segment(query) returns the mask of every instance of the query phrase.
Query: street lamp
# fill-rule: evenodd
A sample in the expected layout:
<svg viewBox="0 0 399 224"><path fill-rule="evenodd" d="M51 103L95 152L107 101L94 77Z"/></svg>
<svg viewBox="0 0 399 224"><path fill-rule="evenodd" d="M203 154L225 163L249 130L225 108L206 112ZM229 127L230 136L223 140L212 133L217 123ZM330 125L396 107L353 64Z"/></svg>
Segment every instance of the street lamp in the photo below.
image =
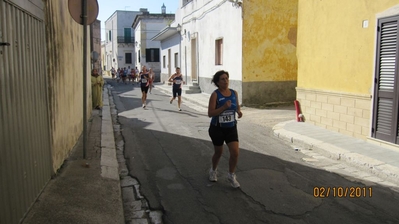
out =
<svg viewBox="0 0 399 224"><path fill-rule="evenodd" d="M184 30L183 35L181 31L182 31L182 27L179 23L176 28L176 29L180 34L181 36L185 36L186 34L186 30Z"/></svg>

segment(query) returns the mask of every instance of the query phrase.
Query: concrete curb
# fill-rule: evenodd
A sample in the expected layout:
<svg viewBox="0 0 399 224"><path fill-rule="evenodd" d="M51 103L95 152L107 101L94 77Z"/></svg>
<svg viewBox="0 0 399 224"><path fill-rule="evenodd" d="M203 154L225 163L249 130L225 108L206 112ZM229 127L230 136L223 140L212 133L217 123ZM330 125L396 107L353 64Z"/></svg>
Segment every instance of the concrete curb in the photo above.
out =
<svg viewBox="0 0 399 224"><path fill-rule="evenodd" d="M147 199L141 194L139 182L133 177L129 175L129 172L124 154L125 143L123 138L121 126L118 121L118 111L115 106L112 90L110 85L106 85L103 90L109 94L102 99L105 101L103 109L107 106L110 108L110 113L106 115L105 120L108 120L108 115L111 122L112 136L112 141L107 139L109 145L113 144L115 155L112 155L112 161L117 163L119 170L117 168L117 174L120 185L121 193L121 201L124 213L124 219L126 224L162 224L163 220L162 219L163 215L162 211L151 211ZM111 137L109 134L107 138Z"/></svg>
<svg viewBox="0 0 399 224"><path fill-rule="evenodd" d="M103 97L102 119L101 136L101 176L107 178L120 181L118 169L118 164L116 156L116 152L114 136L110 107L109 101L108 88L104 86Z"/></svg>

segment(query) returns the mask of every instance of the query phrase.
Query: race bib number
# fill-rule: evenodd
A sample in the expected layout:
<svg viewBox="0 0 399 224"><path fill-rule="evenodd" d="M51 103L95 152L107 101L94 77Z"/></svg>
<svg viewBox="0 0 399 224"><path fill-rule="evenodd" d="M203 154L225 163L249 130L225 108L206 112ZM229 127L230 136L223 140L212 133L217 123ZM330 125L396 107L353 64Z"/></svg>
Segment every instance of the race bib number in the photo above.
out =
<svg viewBox="0 0 399 224"><path fill-rule="evenodd" d="M225 111L221 114L219 116L219 123L224 124L222 123L227 123L234 122L235 120L234 111L230 110L229 111Z"/></svg>
<svg viewBox="0 0 399 224"><path fill-rule="evenodd" d="M147 79L142 79L141 83L142 82L143 83L147 83Z"/></svg>
<svg viewBox="0 0 399 224"><path fill-rule="evenodd" d="M175 80L175 84L179 84L177 85L181 84L181 80Z"/></svg>

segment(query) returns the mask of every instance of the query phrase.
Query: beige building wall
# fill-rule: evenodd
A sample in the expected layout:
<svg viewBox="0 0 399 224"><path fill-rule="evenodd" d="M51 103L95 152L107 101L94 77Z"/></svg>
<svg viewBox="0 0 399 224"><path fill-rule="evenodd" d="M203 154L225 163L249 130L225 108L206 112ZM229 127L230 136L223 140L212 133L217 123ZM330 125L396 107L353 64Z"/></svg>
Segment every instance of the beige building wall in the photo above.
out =
<svg viewBox="0 0 399 224"><path fill-rule="evenodd" d="M297 76L297 60L296 51L298 12L298 0L273 0L269 1L259 0L245 0L243 4L243 42L242 53L243 57L242 64L243 68L242 72L243 80L242 92L243 98L243 104L249 106L260 106L284 103L288 102L292 103L295 98L295 91Z"/></svg>
<svg viewBox="0 0 399 224"><path fill-rule="evenodd" d="M91 48L91 52L96 52L98 57L95 61L92 57L91 60L91 68L95 68L99 70L99 72L102 72L103 68L102 69L101 56L101 22L100 20L96 20L90 25L91 35L91 43L90 41Z"/></svg>
<svg viewBox="0 0 399 224"><path fill-rule="evenodd" d="M51 144L54 173L58 170L70 153L81 134L83 129L83 65L83 42L82 38L83 34L83 27L74 21L68 12L68 1L53 1L45 1L46 13L46 33L47 53L48 59L47 66L47 70L49 77L49 102L50 122ZM86 80L88 84L87 89L87 107L88 119L91 112L91 104L90 65L90 43L88 38L88 57L87 63L88 67ZM89 34L89 28L87 33Z"/></svg>
<svg viewBox="0 0 399 224"><path fill-rule="evenodd" d="M322 1L318 0L299 0L298 35L298 71L297 100L301 103L301 108L307 122L313 123L322 127L356 137L365 139L371 135L372 99L375 67L376 31L377 14L382 12L399 3L397 0L384 0L380 1L368 0L345 1L339 0Z"/></svg>
<svg viewBox="0 0 399 224"><path fill-rule="evenodd" d="M111 76L110 68L109 70L104 69L104 66L106 66L106 57L105 44L103 40L101 43L101 52L100 57L102 58L100 58L103 71L103 76Z"/></svg>

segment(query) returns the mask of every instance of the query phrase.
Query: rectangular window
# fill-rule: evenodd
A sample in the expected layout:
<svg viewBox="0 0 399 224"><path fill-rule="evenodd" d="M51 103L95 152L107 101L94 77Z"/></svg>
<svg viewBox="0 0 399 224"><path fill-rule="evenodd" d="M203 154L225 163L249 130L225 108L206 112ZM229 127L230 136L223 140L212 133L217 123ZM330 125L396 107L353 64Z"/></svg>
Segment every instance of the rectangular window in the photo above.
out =
<svg viewBox="0 0 399 224"><path fill-rule="evenodd" d="M111 31L109 31L109 41L112 41L111 36Z"/></svg>
<svg viewBox="0 0 399 224"><path fill-rule="evenodd" d="M159 48L148 48L150 49L146 49L146 62L160 62L160 52Z"/></svg>
<svg viewBox="0 0 399 224"><path fill-rule="evenodd" d="M138 52L138 63L140 63L141 59L140 61L141 56L140 53L140 49Z"/></svg>
<svg viewBox="0 0 399 224"><path fill-rule="evenodd" d="M223 39L219 39L215 41L215 65L222 65L223 63Z"/></svg>
<svg viewBox="0 0 399 224"><path fill-rule="evenodd" d="M132 53L125 53L125 64L132 64Z"/></svg>
<svg viewBox="0 0 399 224"><path fill-rule="evenodd" d="M163 68L166 68L166 56L164 54L163 59Z"/></svg>
<svg viewBox="0 0 399 224"><path fill-rule="evenodd" d="M131 28L124 28L124 39L125 43L131 43L133 42L131 36Z"/></svg>
<svg viewBox="0 0 399 224"><path fill-rule="evenodd" d="M179 62L178 53L176 53L175 52L174 57L175 68L178 67L179 67Z"/></svg>

